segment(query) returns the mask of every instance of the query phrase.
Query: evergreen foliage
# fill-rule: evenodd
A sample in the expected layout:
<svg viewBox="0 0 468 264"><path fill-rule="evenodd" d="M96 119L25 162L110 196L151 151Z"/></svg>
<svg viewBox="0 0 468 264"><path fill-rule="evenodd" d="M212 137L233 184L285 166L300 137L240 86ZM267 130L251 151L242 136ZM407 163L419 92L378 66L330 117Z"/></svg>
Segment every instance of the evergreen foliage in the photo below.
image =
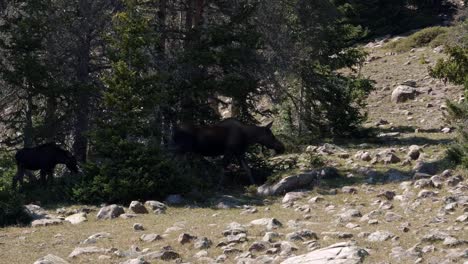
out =
<svg viewBox="0 0 468 264"><path fill-rule="evenodd" d="M435 66L430 69L430 74L434 77L442 79L460 85L464 86L465 99L468 95L468 21L465 21L458 25L450 36L451 38L451 46L446 46L446 52L449 57L447 60L439 60ZM449 112L449 119L458 129L459 136L457 144L448 149L448 157L452 160L466 168L468 168L468 102L465 100L459 103L455 102L447 101L447 104Z"/></svg>

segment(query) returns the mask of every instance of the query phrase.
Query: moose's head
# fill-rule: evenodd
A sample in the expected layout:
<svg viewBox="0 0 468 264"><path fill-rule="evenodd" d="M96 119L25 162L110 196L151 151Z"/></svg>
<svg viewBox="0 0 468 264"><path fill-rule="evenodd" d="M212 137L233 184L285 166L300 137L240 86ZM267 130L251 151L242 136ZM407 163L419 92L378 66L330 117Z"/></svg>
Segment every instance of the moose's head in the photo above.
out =
<svg viewBox="0 0 468 264"><path fill-rule="evenodd" d="M256 130L257 134L256 136L257 140L258 143L266 147L275 150L276 154L281 154L285 152L285 148L284 144L275 137L272 132L271 129L273 122L269 122L266 126L261 126Z"/></svg>

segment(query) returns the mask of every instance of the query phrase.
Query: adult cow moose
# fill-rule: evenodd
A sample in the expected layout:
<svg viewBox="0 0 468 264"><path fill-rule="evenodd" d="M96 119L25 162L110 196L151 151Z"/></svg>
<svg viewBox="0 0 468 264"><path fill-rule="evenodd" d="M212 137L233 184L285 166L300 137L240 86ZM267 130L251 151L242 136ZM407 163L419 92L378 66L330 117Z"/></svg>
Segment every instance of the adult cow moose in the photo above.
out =
<svg viewBox="0 0 468 264"><path fill-rule="evenodd" d="M233 118L228 118L215 125L205 126L198 126L190 124L182 124L175 129L173 135L173 141L177 152L181 153L185 153L189 152L211 157L224 155L223 160L224 166L228 164L233 157L236 158L245 171L251 183L255 184L251 170L245 159L245 154L249 146L256 144L262 145L268 148L273 149L279 154L285 152L285 147L273 134L271 130L272 122L265 126L247 125ZM224 180L224 172L220 183L221 185Z"/></svg>
<svg viewBox="0 0 468 264"><path fill-rule="evenodd" d="M18 150L15 156L17 167L17 173L13 179L12 186L15 190L19 180L21 187L23 186L23 180L26 170L40 170L40 178L43 185L46 185L46 175L51 180L53 176L54 169L57 164L64 164L71 172L76 173L78 172L78 167L76 158L68 151L63 149L54 143L47 143L31 148L25 148Z"/></svg>

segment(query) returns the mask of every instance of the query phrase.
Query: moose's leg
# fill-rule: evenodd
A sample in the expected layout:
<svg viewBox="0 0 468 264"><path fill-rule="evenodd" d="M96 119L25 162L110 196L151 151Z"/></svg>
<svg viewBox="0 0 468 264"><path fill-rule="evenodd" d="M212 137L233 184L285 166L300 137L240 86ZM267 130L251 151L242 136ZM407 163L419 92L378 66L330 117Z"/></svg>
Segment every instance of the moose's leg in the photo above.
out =
<svg viewBox="0 0 468 264"><path fill-rule="evenodd" d="M231 155L227 154L226 153L223 157L222 161L221 174L220 179L218 183L218 188L222 188L224 184L226 176L225 174L226 168L229 164L230 163Z"/></svg>
<svg viewBox="0 0 468 264"><path fill-rule="evenodd" d="M255 185L255 182L253 177L252 174L251 170L246 161L244 157L243 156L239 156L238 159L241 166L242 166L246 173L252 185Z"/></svg>
<svg viewBox="0 0 468 264"><path fill-rule="evenodd" d="M40 180L42 185L44 186L46 185L46 181L47 171L43 169L41 169L40 172Z"/></svg>
<svg viewBox="0 0 468 264"><path fill-rule="evenodd" d="M17 172L15 176L13 177L12 186L13 189L16 189L17 183L19 180L20 184L20 189L23 185L23 181L25 170L22 166L18 165L17 166Z"/></svg>
<svg viewBox="0 0 468 264"><path fill-rule="evenodd" d="M36 182L37 179L36 178L35 174L31 171L25 171L25 173L28 177L29 181L30 184Z"/></svg>
<svg viewBox="0 0 468 264"><path fill-rule="evenodd" d="M52 184L54 180L54 170L51 170L47 171L47 180L46 180L48 184Z"/></svg>

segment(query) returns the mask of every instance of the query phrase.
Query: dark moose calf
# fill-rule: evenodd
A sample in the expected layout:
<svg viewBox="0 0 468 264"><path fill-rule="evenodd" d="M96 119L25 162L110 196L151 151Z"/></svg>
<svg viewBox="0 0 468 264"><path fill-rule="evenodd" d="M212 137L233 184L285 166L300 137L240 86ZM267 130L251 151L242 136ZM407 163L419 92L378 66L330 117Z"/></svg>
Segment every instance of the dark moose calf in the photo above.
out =
<svg viewBox="0 0 468 264"><path fill-rule="evenodd" d="M22 188L24 175L27 170L40 170L40 176L42 184L46 184L46 175L51 180L53 176L54 169L57 164L65 164L70 171L74 173L78 173L78 166L75 157L68 151L61 148L54 143L47 143L31 148L25 148L18 150L15 156L17 167L17 173L13 179L12 186L15 190L18 180Z"/></svg>
<svg viewBox="0 0 468 264"><path fill-rule="evenodd" d="M235 157L246 172L251 184L255 184L251 171L244 157L248 147L255 144L260 144L268 148L273 149L278 153L283 153L285 150L283 143L276 139L271 130L272 122L263 127L254 125L246 125L235 119L229 118L215 125L209 126L197 126L189 124L183 124L176 128L174 132L173 139L176 149L180 153L185 153L189 152L199 154L203 156L217 156L224 155L223 160L226 166L232 157ZM222 177L220 183L224 180Z"/></svg>

